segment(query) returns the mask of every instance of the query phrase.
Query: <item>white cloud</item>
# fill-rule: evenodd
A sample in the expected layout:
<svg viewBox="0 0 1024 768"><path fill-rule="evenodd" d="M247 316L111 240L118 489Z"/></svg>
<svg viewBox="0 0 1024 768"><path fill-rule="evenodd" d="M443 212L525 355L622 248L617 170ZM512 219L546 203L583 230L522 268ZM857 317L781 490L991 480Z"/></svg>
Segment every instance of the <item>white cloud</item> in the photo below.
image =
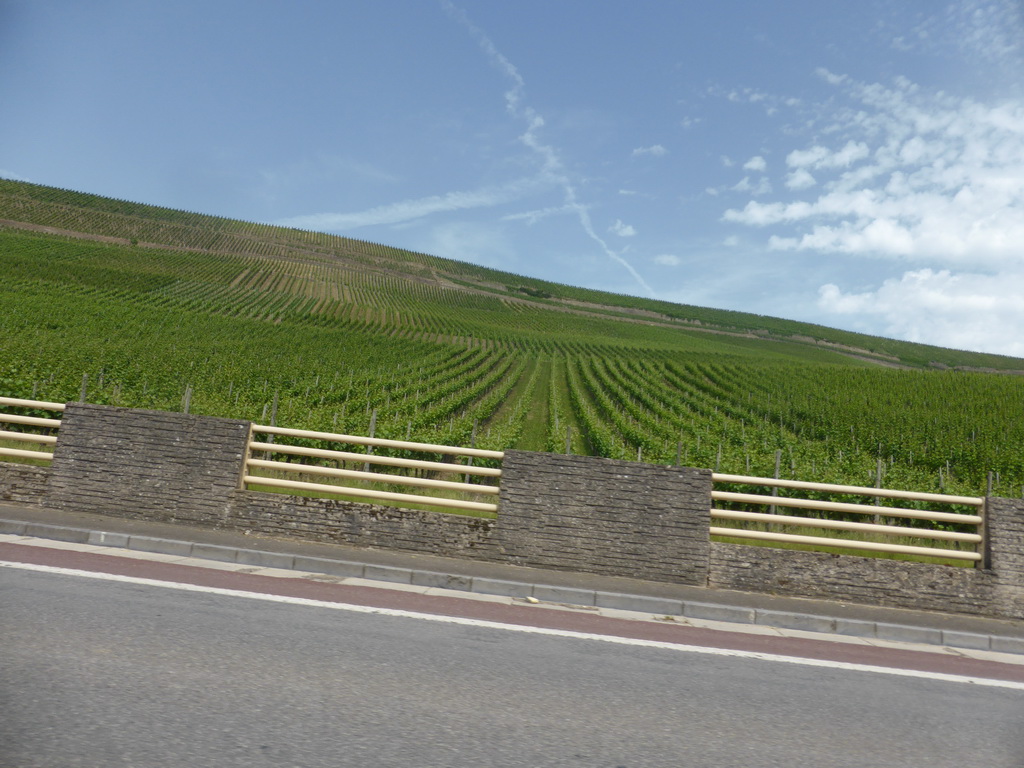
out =
<svg viewBox="0 0 1024 768"><path fill-rule="evenodd" d="M786 161L790 167L800 168L808 166L814 167L829 154L828 149L822 146L817 145L807 150L794 150L787 156Z"/></svg>
<svg viewBox="0 0 1024 768"><path fill-rule="evenodd" d="M576 213L572 207L561 205L563 206L555 206L513 214L509 214L501 217L501 221L524 221L531 226L539 221L554 215L558 215Z"/></svg>
<svg viewBox="0 0 1024 768"><path fill-rule="evenodd" d="M771 234L771 247L870 256L909 258L940 264L1015 263L1024 258L1024 100L989 104L926 92L904 79L889 87L841 81L858 103L840 114L831 129L834 135L850 133L835 150L820 144L790 152L786 162L793 170L787 178L787 188L794 191L806 190L817 180L823 188L815 199L765 203L750 201L744 208L725 211L724 220L756 226L796 228L796 232ZM734 188L754 192L752 183Z"/></svg>
<svg viewBox="0 0 1024 768"><path fill-rule="evenodd" d="M848 167L853 163L859 161L868 157L870 152L866 143L862 142L855 142L851 140L846 143L839 151L833 154L828 158L827 165L821 165L817 167Z"/></svg>
<svg viewBox="0 0 1024 768"><path fill-rule="evenodd" d="M848 80L848 76L841 74L835 74L824 68L818 68L815 72L816 74L827 82L832 85L840 85Z"/></svg>
<svg viewBox="0 0 1024 768"><path fill-rule="evenodd" d="M673 267L678 266L682 263L681 259L677 256L673 254L660 254L654 257L654 261L656 264Z"/></svg>
<svg viewBox="0 0 1024 768"><path fill-rule="evenodd" d="M624 268L649 295L654 296L653 289L632 265L619 253L610 248L594 229L587 206L579 202L576 189L555 148L542 142L539 132L545 124L543 117L531 107L523 104L525 96L525 82L515 66L501 54L487 35L470 21L464 11L456 7L448 0L441 0L442 7L456 20L463 25L478 43L489 59L512 83L511 88L505 93L506 111L512 116L525 122L527 127L519 139L541 162L539 179L558 186L562 190L565 206L574 212L585 235L597 244L606 256Z"/></svg>
<svg viewBox="0 0 1024 768"><path fill-rule="evenodd" d="M754 156L743 165L743 169L752 171L763 172L766 170L767 166L765 159L760 156Z"/></svg>
<svg viewBox="0 0 1024 768"><path fill-rule="evenodd" d="M429 236L420 249L424 252L494 268L510 269L515 261L515 250L507 240L500 228L487 225L468 222L451 222L432 227Z"/></svg>
<svg viewBox="0 0 1024 768"><path fill-rule="evenodd" d="M886 280L877 290L860 293L845 293L835 284L823 285L819 290L818 307L833 315L871 317L883 321L885 335L922 343L1024 357L1024 303L1018 298L1024 294L1024 270L992 275L969 273L954 274L947 270L926 269L906 272L901 278Z"/></svg>
<svg viewBox="0 0 1024 768"><path fill-rule="evenodd" d="M723 221L764 229L769 250L845 256L845 270L851 270L855 259L887 259L915 263L913 269L866 292L843 292L835 283L821 287L819 307L866 331L945 346L1024 356L1024 235L1024 99L980 100L930 90L901 77L889 84L863 83L822 70L818 74L839 92L820 111L828 117L815 125L817 139L786 154L785 197L749 201L722 214ZM733 189L755 197L755 187L748 177Z"/></svg>
<svg viewBox="0 0 1024 768"><path fill-rule="evenodd" d="M833 152L823 146L816 145L806 150L795 150L788 155L786 161L789 166L800 169L809 167L814 168L831 168L848 167L853 163L867 157L870 153L868 146L862 142L855 142L850 140L840 150Z"/></svg>
<svg viewBox="0 0 1024 768"><path fill-rule="evenodd" d="M759 178L757 182L752 182L749 177L745 177L730 189L741 192L748 192L755 196L761 196L771 193L772 187L770 181L765 177Z"/></svg>
<svg viewBox="0 0 1024 768"><path fill-rule="evenodd" d="M708 94L717 98L721 98L738 105L750 105L763 110L765 115L770 117L776 114L784 107L792 107L801 104L800 99L780 96L776 94L757 90L749 87L727 89L714 84L707 89Z"/></svg>
<svg viewBox="0 0 1024 768"><path fill-rule="evenodd" d="M620 220L616 220L614 224L609 227L608 231L618 235L621 237L631 237L636 235L636 231L633 226L625 224Z"/></svg>
<svg viewBox="0 0 1024 768"><path fill-rule="evenodd" d="M666 155L668 151L665 147L659 144L648 147L643 147L634 149L631 154L635 156L649 155L657 157Z"/></svg>
<svg viewBox="0 0 1024 768"><path fill-rule="evenodd" d="M427 216L435 213L494 206L519 199L538 187L537 180L524 179L499 187L490 187L477 190L450 192L446 194L398 202L358 212L344 213L323 213L292 217L278 221L278 225L316 231L344 231L365 226L399 223Z"/></svg>
<svg viewBox="0 0 1024 768"><path fill-rule="evenodd" d="M30 182L30 180L17 174L16 174L5 169L0 169L0 178L16 181L25 182Z"/></svg>
<svg viewBox="0 0 1024 768"><path fill-rule="evenodd" d="M788 189L797 190L801 190L813 186L817 183L814 177L804 168L799 168L787 175L786 185Z"/></svg>
<svg viewBox="0 0 1024 768"><path fill-rule="evenodd" d="M725 94L726 98L730 101L738 103L759 103L771 100L770 94L747 87L748 88L736 89L731 90Z"/></svg>
<svg viewBox="0 0 1024 768"><path fill-rule="evenodd" d="M905 51L919 51L926 54L945 54L951 51L957 52L969 60L979 59L999 64L1019 72L1024 56L1024 8L1018 0L961 0L954 3L936 5L936 13L925 17L909 34L898 36L892 40L893 48Z"/></svg>

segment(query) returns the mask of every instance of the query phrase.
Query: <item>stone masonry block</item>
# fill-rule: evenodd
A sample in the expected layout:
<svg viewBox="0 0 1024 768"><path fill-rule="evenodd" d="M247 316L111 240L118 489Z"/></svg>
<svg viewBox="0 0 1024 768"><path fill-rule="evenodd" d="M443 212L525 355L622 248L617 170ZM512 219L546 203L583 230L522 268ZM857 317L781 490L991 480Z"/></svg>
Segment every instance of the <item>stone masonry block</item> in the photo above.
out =
<svg viewBox="0 0 1024 768"><path fill-rule="evenodd" d="M568 455L507 451L503 462L498 521L494 534L499 552L510 562L527 566L575 570L704 586L707 578L708 536L711 479L710 471Z"/></svg>
<svg viewBox="0 0 1024 768"><path fill-rule="evenodd" d="M0 461L0 501L41 505L45 498L47 481L50 473L50 467L35 466Z"/></svg>
<svg viewBox="0 0 1024 768"><path fill-rule="evenodd" d="M72 403L65 410L47 486L45 505L60 509L130 517L215 524L226 515L230 495L239 487L249 438L250 422L174 413Z"/></svg>

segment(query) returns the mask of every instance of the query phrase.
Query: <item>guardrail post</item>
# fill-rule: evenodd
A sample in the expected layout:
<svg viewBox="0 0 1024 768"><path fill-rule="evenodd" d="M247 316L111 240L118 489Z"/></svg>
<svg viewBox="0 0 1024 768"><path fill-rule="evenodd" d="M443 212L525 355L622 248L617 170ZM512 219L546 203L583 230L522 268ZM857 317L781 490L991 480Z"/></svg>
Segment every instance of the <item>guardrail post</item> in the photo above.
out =
<svg viewBox="0 0 1024 768"><path fill-rule="evenodd" d="M990 496L987 495L978 511L979 516L982 518L982 522L977 525L976 532L980 535L982 540L978 545L977 551L981 555L981 559L975 562L975 568L985 570L991 569L991 553L988 522L990 506Z"/></svg>

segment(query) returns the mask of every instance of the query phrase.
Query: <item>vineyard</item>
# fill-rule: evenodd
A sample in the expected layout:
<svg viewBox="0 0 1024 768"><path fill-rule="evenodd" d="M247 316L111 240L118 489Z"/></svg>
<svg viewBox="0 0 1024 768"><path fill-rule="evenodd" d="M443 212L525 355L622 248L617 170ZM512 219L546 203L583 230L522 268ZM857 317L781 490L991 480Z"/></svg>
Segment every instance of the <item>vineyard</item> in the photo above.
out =
<svg viewBox="0 0 1024 768"><path fill-rule="evenodd" d="M977 495L992 481L994 494L1013 496L1024 494L1024 377L980 370L1021 371L1024 361L872 338L783 320L656 302L572 288L336 236L252 224L0 180L0 396L100 403L228 416L304 429L495 449L521 448L712 468L722 472Z"/></svg>

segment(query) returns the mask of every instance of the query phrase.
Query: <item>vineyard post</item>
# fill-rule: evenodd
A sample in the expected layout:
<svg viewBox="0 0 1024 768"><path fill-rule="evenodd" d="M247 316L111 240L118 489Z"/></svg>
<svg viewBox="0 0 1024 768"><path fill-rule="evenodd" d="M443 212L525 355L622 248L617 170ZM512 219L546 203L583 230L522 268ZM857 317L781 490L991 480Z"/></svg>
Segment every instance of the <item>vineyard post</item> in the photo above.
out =
<svg viewBox="0 0 1024 768"><path fill-rule="evenodd" d="M478 425L478 419L474 419L471 435L470 444L471 449L476 447L476 436ZM464 483L469 484L472 480L472 476L468 474L464 474ZM473 457L469 456L467 462L468 467L473 465Z"/></svg>
<svg viewBox="0 0 1024 768"><path fill-rule="evenodd" d="M775 455L774 478L779 480L780 474L781 455L782 453L781 449L777 449ZM774 498L778 496L778 486L772 488L771 494ZM772 515L776 513L776 509L775 505L771 505L769 511Z"/></svg>
<svg viewBox="0 0 1024 768"><path fill-rule="evenodd" d="M192 395L192 387L188 384L183 395L182 408L182 413L188 414L190 410L190 406Z"/></svg>
<svg viewBox="0 0 1024 768"><path fill-rule="evenodd" d="M276 426L276 420L279 398L279 390L275 390L271 411L270 426ZM266 439L266 442L270 443L274 443L274 434L269 434ZM266 406L264 406L264 418L266 414Z"/></svg>
<svg viewBox="0 0 1024 768"><path fill-rule="evenodd" d="M567 455L571 454L571 447L572 429L571 425L568 425L566 433L565 454Z"/></svg>
<svg viewBox="0 0 1024 768"><path fill-rule="evenodd" d="M79 402L84 404L86 401L87 392L88 374L84 372L83 374L80 392Z"/></svg>
<svg viewBox="0 0 1024 768"><path fill-rule="evenodd" d="M377 409L375 408L372 410L369 427L369 436L371 439L375 437L375 433L377 417ZM366 446L366 455L373 455L373 446L371 445ZM363 472L370 472L370 466L369 462L364 463Z"/></svg>

